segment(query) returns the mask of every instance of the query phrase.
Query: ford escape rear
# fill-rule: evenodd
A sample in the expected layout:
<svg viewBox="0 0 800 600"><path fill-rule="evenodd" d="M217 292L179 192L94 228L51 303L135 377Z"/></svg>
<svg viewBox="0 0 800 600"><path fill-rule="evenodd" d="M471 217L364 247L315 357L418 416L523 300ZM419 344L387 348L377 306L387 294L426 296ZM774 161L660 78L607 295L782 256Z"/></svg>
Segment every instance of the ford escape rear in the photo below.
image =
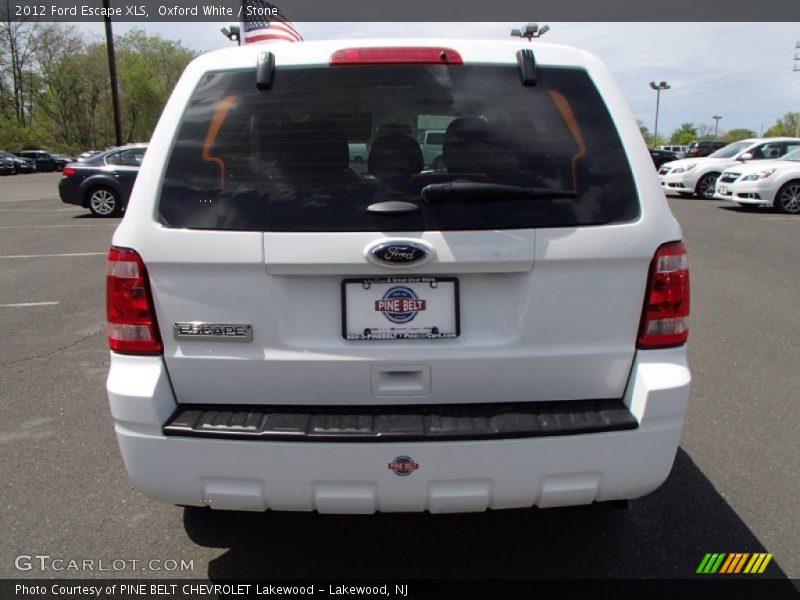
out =
<svg viewBox="0 0 800 600"><path fill-rule="evenodd" d="M250 46L203 55L188 67L161 117L109 256L108 299L111 366L107 387L119 442L130 478L139 490L163 501L225 509L339 512L410 511L454 512L529 506L558 506L637 497L656 489L668 475L678 445L690 382L685 349L689 302L686 252L634 120L603 64L585 52L558 46L505 42L358 41ZM427 129L442 129L442 168L427 168L417 139ZM368 148L366 170L352 171L349 149L358 143Z"/></svg>

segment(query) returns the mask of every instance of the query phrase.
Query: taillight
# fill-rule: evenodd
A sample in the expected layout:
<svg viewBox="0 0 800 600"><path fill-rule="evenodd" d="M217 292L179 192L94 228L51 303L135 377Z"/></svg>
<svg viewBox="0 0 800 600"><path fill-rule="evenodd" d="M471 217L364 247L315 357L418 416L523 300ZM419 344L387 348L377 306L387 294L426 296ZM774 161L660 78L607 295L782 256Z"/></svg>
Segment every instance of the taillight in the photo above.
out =
<svg viewBox="0 0 800 600"><path fill-rule="evenodd" d="M77 171L74 167L65 167L62 172L63 177L69 177L74 175L78 172Z"/></svg>
<svg viewBox="0 0 800 600"><path fill-rule="evenodd" d="M108 254L107 275L107 314L109 346L115 352L131 354L160 354L163 348L156 321L154 308L146 268L139 254L131 249L112 247Z"/></svg>
<svg viewBox="0 0 800 600"><path fill-rule="evenodd" d="M656 348L674 346L684 344L688 337L688 318L690 310L690 294L689 275L686 249L683 243L675 242L661 246L657 251L651 264L638 342L639 348Z"/></svg>
<svg viewBox="0 0 800 600"><path fill-rule="evenodd" d="M435 47L394 47L392 48L349 48L336 51L331 57L329 62L330 66L385 64L437 64L460 65L464 63L459 53L452 49Z"/></svg>

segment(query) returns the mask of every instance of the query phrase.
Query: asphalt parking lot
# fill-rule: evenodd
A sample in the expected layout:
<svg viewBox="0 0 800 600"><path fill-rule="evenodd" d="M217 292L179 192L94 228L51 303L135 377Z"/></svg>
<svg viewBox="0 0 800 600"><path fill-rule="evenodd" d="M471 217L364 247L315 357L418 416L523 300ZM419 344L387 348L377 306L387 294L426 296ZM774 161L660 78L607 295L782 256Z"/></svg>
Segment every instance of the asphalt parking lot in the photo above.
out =
<svg viewBox="0 0 800 600"><path fill-rule="evenodd" d="M775 557L764 576L800 578L800 394L798 385L800 268L797 258L800 217L783 217L771 212L746 212L718 202L671 198L671 206L683 226L690 255L693 299L690 350L694 381L688 420L671 478L660 490L633 503L628 511L603 506L542 510L520 510L449 516L415 515L339 516L293 513L218 513L161 505L131 489L118 451L103 386L108 363L105 335L104 292L105 257L117 220L94 219L83 209L62 205L57 196L58 173L0 177L0 470L3 474L0 557L0 577L91 577L110 573L16 569L15 557L39 554L63 559L192 561L192 569L173 571L127 566L112 575L122 577L338 577L453 577L691 577L706 552L773 552Z"/></svg>

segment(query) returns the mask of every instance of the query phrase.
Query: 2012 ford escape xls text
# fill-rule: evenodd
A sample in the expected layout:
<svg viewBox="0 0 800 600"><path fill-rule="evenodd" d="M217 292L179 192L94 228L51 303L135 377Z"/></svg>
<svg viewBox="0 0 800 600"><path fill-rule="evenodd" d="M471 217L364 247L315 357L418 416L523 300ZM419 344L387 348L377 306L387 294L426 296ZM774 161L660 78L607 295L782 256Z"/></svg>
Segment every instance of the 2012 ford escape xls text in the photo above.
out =
<svg viewBox="0 0 800 600"><path fill-rule="evenodd" d="M245 47L206 54L190 64L163 111L108 258L108 318L111 363L107 389L124 462L135 488L164 502L240 510L314 510L330 513L397 511L455 512L532 506L549 507L634 498L655 490L669 475L679 441L691 382L686 359L689 276L680 227L671 215L636 123L604 65L592 55L568 47L520 42L350 40ZM425 166L419 142L427 131L443 131L441 162Z"/></svg>

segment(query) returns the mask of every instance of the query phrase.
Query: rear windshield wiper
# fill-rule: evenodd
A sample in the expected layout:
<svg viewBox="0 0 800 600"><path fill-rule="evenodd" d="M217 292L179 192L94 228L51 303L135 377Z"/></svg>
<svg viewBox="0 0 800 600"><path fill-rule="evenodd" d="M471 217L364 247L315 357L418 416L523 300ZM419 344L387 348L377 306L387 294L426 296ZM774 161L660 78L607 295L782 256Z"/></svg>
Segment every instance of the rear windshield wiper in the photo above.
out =
<svg viewBox="0 0 800 600"><path fill-rule="evenodd" d="M453 181L448 183L434 184L429 184L422 189L421 196L426 203L486 201L492 201L523 198L547 200L571 198L577 196L577 191L561 189L537 188L467 181Z"/></svg>

